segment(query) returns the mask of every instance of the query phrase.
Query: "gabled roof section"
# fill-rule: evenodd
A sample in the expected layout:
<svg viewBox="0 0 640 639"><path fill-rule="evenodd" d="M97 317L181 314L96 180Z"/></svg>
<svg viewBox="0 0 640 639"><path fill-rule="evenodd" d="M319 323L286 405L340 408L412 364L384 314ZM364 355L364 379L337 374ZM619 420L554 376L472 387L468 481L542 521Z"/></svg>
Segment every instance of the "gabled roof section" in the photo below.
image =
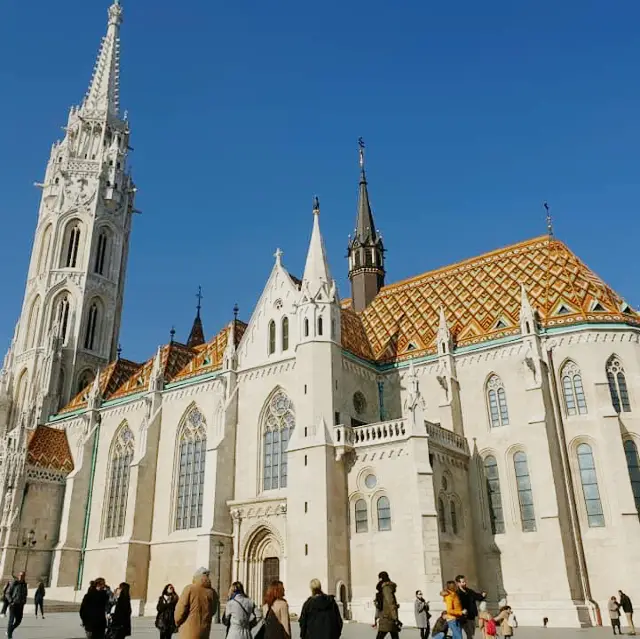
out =
<svg viewBox="0 0 640 639"><path fill-rule="evenodd" d="M344 349L364 359L370 360L374 359L370 344L360 316L354 310L344 306L341 310L341 333L342 345Z"/></svg>
<svg viewBox="0 0 640 639"><path fill-rule="evenodd" d="M73 461L65 430L40 425L30 433L27 446L27 463L40 468L62 472L68 475L74 468Z"/></svg>
<svg viewBox="0 0 640 639"><path fill-rule="evenodd" d="M519 317L523 284L533 308L538 312L542 326L547 327L586 322L623 322L640 326L640 317L636 311L626 309L624 300L583 263L563 242L543 236L513 245L384 287L369 306L357 316L360 320L374 360L384 363L407 357L435 352L434 339L437 332L440 305L444 307L454 341L459 347L520 333L519 325L504 320ZM343 347L363 357L362 333L355 341L354 320L349 318L347 330L343 330ZM604 311L592 312L592 302L595 298ZM352 312L350 300L343 300L341 309ZM556 315L560 305L566 306L569 311ZM413 344L418 347L405 355L408 344Z"/></svg>

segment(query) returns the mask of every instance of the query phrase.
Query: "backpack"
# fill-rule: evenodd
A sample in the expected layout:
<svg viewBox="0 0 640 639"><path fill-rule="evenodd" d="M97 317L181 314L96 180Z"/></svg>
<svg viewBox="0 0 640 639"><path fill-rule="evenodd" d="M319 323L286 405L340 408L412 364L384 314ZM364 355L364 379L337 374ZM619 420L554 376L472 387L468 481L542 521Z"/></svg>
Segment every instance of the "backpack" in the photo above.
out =
<svg viewBox="0 0 640 639"><path fill-rule="evenodd" d="M495 622L492 618L485 621L485 632L487 636L496 636L497 634L497 627Z"/></svg>

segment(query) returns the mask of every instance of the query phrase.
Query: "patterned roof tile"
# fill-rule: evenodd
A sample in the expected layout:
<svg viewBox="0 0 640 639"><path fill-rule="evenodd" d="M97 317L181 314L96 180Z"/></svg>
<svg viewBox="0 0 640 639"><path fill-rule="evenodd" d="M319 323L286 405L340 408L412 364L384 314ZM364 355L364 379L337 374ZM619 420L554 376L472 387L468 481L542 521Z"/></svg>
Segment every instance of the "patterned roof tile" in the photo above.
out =
<svg viewBox="0 0 640 639"><path fill-rule="evenodd" d="M61 471L67 474L74 470L74 465L65 430L63 430L40 425L36 429L30 433L27 446L27 463L34 466L50 470Z"/></svg>

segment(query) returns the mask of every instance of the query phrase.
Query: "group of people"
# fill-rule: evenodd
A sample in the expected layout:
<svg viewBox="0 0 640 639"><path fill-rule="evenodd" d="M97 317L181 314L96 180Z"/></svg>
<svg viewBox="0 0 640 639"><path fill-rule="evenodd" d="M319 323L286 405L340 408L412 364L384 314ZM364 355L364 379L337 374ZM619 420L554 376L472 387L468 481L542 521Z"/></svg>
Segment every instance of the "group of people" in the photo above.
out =
<svg viewBox="0 0 640 639"><path fill-rule="evenodd" d="M622 634L620 621L621 615L620 610L624 613L629 629L629 634L634 635L636 634L633 618L633 607L630 597L619 589L618 594L618 599L614 596L611 597L608 605L608 608L613 634Z"/></svg>
<svg viewBox="0 0 640 639"><path fill-rule="evenodd" d="M123 639L131 635L131 610L130 588L129 584L123 581L113 593L103 578L98 578L90 582L89 588L82 601L79 613L86 635L87 639Z"/></svg>

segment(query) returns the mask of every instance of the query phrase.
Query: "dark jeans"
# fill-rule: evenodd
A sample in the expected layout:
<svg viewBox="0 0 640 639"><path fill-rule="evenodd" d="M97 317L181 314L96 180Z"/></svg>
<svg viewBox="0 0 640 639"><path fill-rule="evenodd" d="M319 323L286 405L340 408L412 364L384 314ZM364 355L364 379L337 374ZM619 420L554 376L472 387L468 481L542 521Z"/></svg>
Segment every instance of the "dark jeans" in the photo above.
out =
<svg viewBox="0 0 640 639"><path fill-rule="evenodd" d="M2 600L3 605L2 606L2 611L0 614L5 615L7 611L9 604L9 603L5 596Z"/></svg>
<svg viewBox="0 0 640 639"><path fill-rule="evenodd" d="M36 617L38 615L38 611L40 611L40 613L44 618L43 604L43 600L38 599L34 601L35 605L35 613Z"/></svg>
<svg viewBox="0 0 640 639"><path fill-rule="evenodd" d="M100 630L96 631L85 631L86 637L86 639L105 639L105 630Z"/></svg>
<svg viewBox="0 0 640 639"><path fill-rule="evenodd" d="M9 605L9 620L7 628L7 635L9 639L12 639L13 633L15 630L21 623L23 617L23 613L24 605L15 604L17 605Z"/></svg>
<svg viewBox="0 0 640 639"><path fill-rule="evenodd" d="M622 634L621 630L620 619L611 619L611 622L613 630L613 635L618 634ZM617 629L617 633L616 634L616 629Z"/></svg>
<svg viewBox="0 0 640 639"><path fill-rule="evenodd" d="M421 628L419 629L420 633L420 639L428 639L429 635L429 626L425 627L427 628Z"/></svg>
<svg viewBox="0 0 640 639"><path fill-rule="evenodd" d="M160 639L172 639L172 637L173 633L170 631L161 631L160 634Z"/></svg>
<svg viewBox="0 0 640 639"><path fill-rule="evenodd" d="M376 637L376 639L382 639L386 636L387 632L379 631L378 630ZM399 639L399 633L396 631L391 631L387 634L390 634L391 638L392 639Z"/></svg>

